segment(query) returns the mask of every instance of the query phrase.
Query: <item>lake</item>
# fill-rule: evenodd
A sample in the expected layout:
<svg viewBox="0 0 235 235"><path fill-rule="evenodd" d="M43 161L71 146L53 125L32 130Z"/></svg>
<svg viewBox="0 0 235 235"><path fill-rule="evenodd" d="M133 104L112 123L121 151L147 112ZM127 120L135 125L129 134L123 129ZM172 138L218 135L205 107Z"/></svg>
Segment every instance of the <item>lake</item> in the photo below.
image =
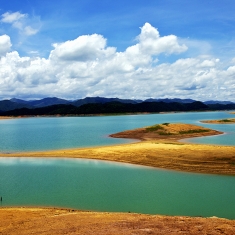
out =
<svg viewBox="0 0 235 235"><path fill-rule="evenodd" d="M235 219L235 177L187 173L157 169L126 164L120 164L103 161L72 159L50 159L0 158L0 194L3 198L2 206L47 206L64 207L88 210L133 212L157 214L201 216L214 216ZM94 117L37 118L13 119L0 121L1 136L0 140L1 152L7 152L54 149L115 144L131 140L107 138L109 134L129 129L151 125L164 122L179 122L199 124L199 120L228 118L233 116L225 112L207 112L205 113L188 113L118 116ZM214 143L234 145L235 125L220 125L200 124L202 125L226 132L228 134L207 138L197 138L189 141L207 143Z"/></svg>
<svg viewBox="0 0 235 235"><path fill-rule="evenodd" d="M34 151L43 150L59 149L94 146L116 144L129 142L132 140L109 138L107 135L125 130L156 124L168 122L171 123L180 122L193 124L197 124L226 132L229 135L210 137L199 139L199 138L192 140L194 142L224 144L231 145L235 145L235 139L231 137L235 136L235 129L233 124L223 125L216 125L199 123L200 120L215 119L223 119L235 116L225 112L194 112L190 113L180 113L139 115L88 117L56 117L30 118L12 119L0 120L0 129L1 133L0 138L0 152Z"/></svg>

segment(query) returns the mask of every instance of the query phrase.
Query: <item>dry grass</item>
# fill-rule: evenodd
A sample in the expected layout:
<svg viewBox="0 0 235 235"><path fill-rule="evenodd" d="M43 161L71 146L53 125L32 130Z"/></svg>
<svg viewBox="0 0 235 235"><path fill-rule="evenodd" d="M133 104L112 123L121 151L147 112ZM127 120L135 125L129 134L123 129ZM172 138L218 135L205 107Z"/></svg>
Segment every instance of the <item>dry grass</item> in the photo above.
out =
<svg viewBox="0 0 235 235"><path fill-rule="evenodd" d="M200 121L203 123L219 124L234 124L235 123L235 119L233 118L229 118L227 119L213 120L208 120Z"/></svg>
<svg viewBox="0 0 235 235"><path fill-rule="evenodd" d="M215 235L220 234L235 235L235 220L230 220L215 218L184 217L182 216L177 217L169 216L149 215L126 213L112 213L88 212L62 209L44 208L2 208L0 211L0 235L25 235L32 234L49 235L74 234L111 235L128 235L139 234L137 235L152 234L164 235L169 234L191 234L195 235L208 234Z"/></svg>
<svg viewBox="0 0 235 235"><path fill-rule="evenodd" d="M136 130L130 130L113 134L112 133L111 137L120 138L128 138L144 140L157 139L163 139L180 140L180 139L196 137L206 136L222 134L222 132L221 132L207 128L195 125L179 123L162 123L164 124L159 124L147 127L135 129Z"/></svg>

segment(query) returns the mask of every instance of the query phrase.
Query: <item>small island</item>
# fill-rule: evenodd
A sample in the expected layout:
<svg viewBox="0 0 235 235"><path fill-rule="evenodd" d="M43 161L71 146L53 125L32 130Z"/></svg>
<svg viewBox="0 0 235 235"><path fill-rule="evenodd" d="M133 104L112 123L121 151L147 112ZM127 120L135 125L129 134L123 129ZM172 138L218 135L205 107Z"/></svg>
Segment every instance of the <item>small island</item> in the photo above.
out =
<svg viewBox="0 0 235 235"><path fill-rule="evenodd" d="M157 140L161 139L168 140L178 140L187 138L200 137L206 136L217 135L222 134L222 132L199 126L190 124L178 123L161 123L163 124L158 124L151 126L140 128L134 130L130 130L109 135L112 137L119 138L126 138L144 140Z"/></svg>
<svg viewBox="0 0 235 235"><path fill-rule="evenodd" d="M201 121L202 123L217 124L235 124L235 118L228 118L230 119L226 119L214 120L205 120Z"/></svg>

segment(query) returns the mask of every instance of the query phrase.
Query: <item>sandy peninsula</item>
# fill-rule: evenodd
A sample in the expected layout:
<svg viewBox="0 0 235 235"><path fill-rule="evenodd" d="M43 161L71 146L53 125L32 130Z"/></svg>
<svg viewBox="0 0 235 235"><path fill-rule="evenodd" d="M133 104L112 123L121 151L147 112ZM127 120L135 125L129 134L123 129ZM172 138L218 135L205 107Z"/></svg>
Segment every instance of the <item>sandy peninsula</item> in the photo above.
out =
<svg viewBox="0 0 235 235"><path fill-rule="evenodd" d="M39 152L11 153L1 153L0 157L55 157L84 158L105 160L129 163L174 170L201 173L235 175L235 147L197 144L178 142L179 139L221 134L221 132L198 126L186 124L180 124L164 123L148 127L112 134L111 136L117 138L129 138L142 140L140 142L111 146L77 149L70 149ZM0 208L0 234L58 234L100 234L104 235L111 234L161 234L235 234L235 220L228 220L220 218L208 218L177 216L170 216L148 215L128 213L111 213L89 212L65 209L47 208Z"/></svg>
<svg viewBox="0 0 235 235"><path fill-rule="evenodd" d="M223 134L217 131L195 125L183 124L177 123L179 124L162 124L113 134L110 136L117 138L129 138L142 140L139 142L110 146L106 146L89 148L69 149L40 152L8 153L1 153L0 157L45 157L62 158L66 157L71 158L83 158L104 160L142 165L147 166L182 171L200 173L235 175L235 146L223 146L196 144L178 142L179 139L187 138Z"/></svg>

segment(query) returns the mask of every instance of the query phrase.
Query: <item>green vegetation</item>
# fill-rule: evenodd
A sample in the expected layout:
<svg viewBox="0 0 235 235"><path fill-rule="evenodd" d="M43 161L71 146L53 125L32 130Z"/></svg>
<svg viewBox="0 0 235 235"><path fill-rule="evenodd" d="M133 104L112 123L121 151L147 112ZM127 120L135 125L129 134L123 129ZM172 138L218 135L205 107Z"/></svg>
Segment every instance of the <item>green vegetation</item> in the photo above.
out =
<svg viewBox="0 0 235 235"><path fill-rule="evenodd" d="M170 123L165 123L161 124L164 125L168 126Z"/></svg>
<svg viewBox="0 0 235 235"><path fill-rule="evenodd" d="M146 128L146 130L150 132L160 130L164 130L164 129L161 125L157 124Z"/></svg>
<svg viewBox="0 0 235 235"><path fill-rule="evenodd" d="M219 120L219 122L232 122L232 120L226 119L221 119L223 120Z"/></svg>
<svg viewBox="0 0 235 235"><path fill-rule="evenodd" d="M103 103L88 103L77 106L72 102L65 104L52 105L39 108L30 108L27 106L19 106L19 105L6 109L6 107L10 107L10 101L7 103L0 103L0 112L1 116L22 116L53 115L89 115L112 114L135 113L153 113L177 111L198 111L207 110L209 107L201 102L185 103L181 103L173 102L175 103L153 102L127 103L115 101ZM11 102L11 105L16 104L15 102Z"/></svg>
<svg viewBox="0 0 235 235"><path fill-rule="evenodd" d="M201 133L208 132L211 130L207 129L199 129L183 130L178 132L172 131L172 132L163 126L167 126L171 123L164 123L162 124L157 124L146 128L145 130L149 132L157 132L157 134L162 135L166 135L164 136L171 135L175 135L186 134L190 134Z"/></svg>
<svg viewBox="0 0 235 235"><path fill-rule="evenodd" d="M164 131L159 131L158 134L161 135L172 135L172 133Z"/></svg>
<svg viewBox="0 0 235 235"><path fill-rule="evenodd" d="M203 129L196 129L194 130L180 131L179 130L179 134L190 134L199 133L208 132L211 130Z"/></svg>
<svg viewBox="0 0 235 235"><path fill-rule="evenodd" d="M164 123L162 124L157 124L146 128L147 131L149 132L158 131L156 132L160 135L172 135L172 133L166 131L162 125L168 126L170 124L168 123Z"/></svg>

